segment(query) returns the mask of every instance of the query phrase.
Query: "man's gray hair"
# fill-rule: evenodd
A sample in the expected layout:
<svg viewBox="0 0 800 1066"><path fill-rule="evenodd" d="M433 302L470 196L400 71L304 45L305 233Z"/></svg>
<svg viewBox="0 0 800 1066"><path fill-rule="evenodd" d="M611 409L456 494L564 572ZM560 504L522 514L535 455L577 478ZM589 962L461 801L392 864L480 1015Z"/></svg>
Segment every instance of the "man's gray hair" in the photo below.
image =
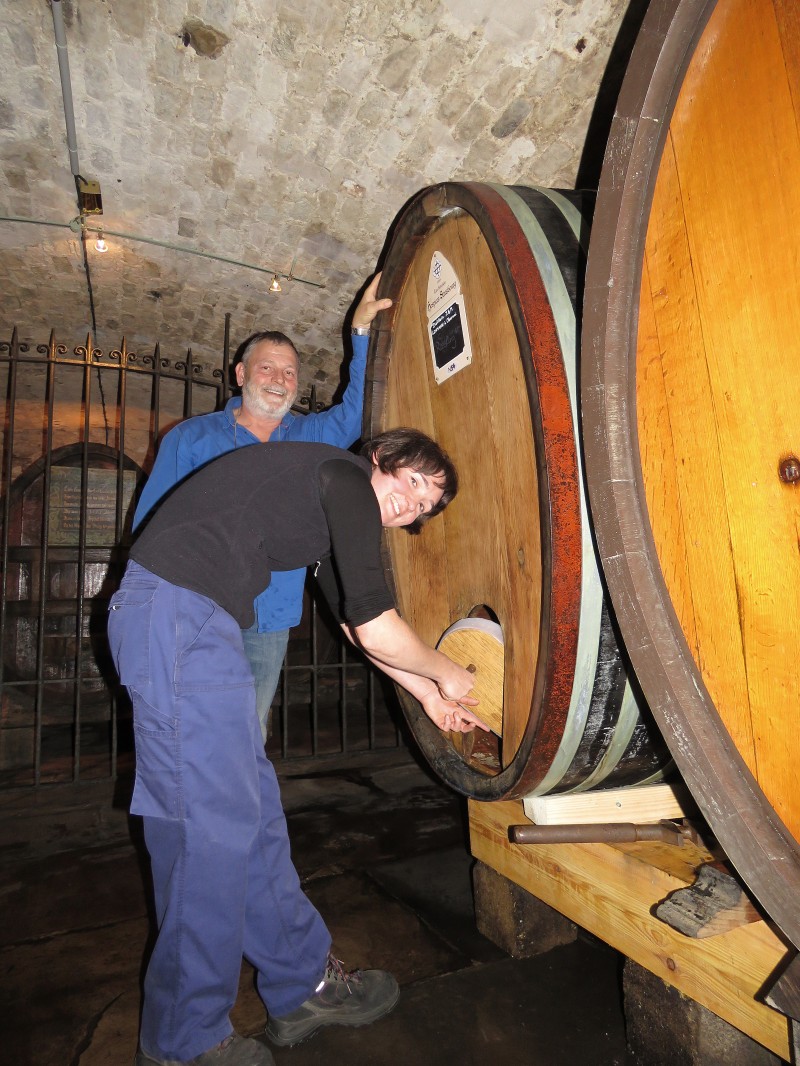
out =
<svg viewBox="0 0 800 1066"><path fill-rule="evenodd" d="M292 349L299 363L300 357L296 347L289 337L279 331L273 331L264 331L253 334L246 342L240 357L237 362L246 365L249 358L255 348L263 342L269 342L283 346L287 346Z"/></svg>

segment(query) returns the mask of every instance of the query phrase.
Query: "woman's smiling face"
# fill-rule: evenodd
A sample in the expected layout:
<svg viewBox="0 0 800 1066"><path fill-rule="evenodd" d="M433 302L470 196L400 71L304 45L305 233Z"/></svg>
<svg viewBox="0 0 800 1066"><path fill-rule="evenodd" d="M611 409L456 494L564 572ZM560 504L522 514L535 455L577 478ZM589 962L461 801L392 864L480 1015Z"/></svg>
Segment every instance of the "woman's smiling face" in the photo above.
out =
<svg viewBox="0 0 800 1066"><path fill-rule="evenodd" d="M408 467L400 467L392 473L382 471L377 465L373 465L371 480L381 511L381 519L384 527L402 527L410 524L421 515L430 511L440 501L443 491L433 475L425 474Z"/></svg>

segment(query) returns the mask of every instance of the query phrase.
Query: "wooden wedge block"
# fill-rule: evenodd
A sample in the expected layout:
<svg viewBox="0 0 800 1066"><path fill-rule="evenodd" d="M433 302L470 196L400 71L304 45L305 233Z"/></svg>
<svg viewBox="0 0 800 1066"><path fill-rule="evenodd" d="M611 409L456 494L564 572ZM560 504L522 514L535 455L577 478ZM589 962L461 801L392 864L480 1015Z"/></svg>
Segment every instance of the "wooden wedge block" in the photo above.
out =
<svg viewBox="0 0 800 1066"><path fill-rule="evenodd" d="M618 823L647 823L686 817L686 807L692 808L684 789L669 783L643 786L526 798L524 802L525 816L538 825Z"/></svg>
<svg viewBox="0 0 800 1066"><path fill-rule="evenodd" d="M743 887L730 871L718 865L705 864L699 867L695 883L688 887L677 890L655 908L654 915L672 928L690 937L700 939L721 934L738 927L760 921L762 916L748 897Z"/></svg>

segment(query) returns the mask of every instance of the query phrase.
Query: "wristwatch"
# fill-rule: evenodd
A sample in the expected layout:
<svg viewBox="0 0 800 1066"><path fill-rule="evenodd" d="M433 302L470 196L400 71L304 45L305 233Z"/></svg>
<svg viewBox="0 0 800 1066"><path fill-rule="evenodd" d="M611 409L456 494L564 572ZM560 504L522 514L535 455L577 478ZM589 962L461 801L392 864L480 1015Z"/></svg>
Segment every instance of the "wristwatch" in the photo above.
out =
<svg viewBox="0 0 800 1066"><path fill-rule="evenodd" d="M371 330L369 326L352 326L351 329L351 335L360 336L367 336L370 334Z"/></svg>

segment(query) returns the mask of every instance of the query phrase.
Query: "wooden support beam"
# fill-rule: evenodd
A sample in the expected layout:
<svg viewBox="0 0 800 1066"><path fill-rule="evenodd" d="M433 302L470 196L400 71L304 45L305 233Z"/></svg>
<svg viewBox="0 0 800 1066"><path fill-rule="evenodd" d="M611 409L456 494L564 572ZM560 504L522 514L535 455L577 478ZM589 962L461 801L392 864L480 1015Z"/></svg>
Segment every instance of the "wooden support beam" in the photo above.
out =
<svg viewBox="0 0 800 1066"><path fill-rule="evenodd" d="M790 1034L787 1018L763 1003L762 989L787 956L787 946L765 920L734 928L724 934L700 940L684 936L657 919L651 910L673 891L694 882L697 867L715 859L706 849L690 843L680 847L662 844L591 844L513 845L508 840L509 826L520 822L522 803L507 801L487 803L469 801L471 854L568 917L788 1062Z"/></svg>

